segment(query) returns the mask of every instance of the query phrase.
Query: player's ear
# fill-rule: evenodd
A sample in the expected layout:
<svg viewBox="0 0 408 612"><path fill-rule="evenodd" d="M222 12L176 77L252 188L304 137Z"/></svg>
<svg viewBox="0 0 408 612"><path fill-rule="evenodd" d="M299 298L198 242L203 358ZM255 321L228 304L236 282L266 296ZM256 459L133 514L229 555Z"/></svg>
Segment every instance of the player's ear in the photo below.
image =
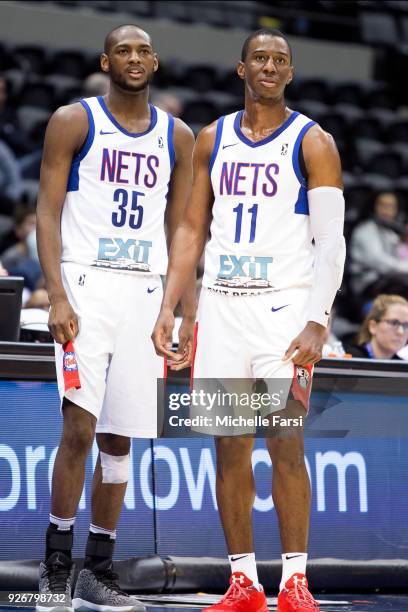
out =
<svg viewBox="0 0 408 612"><path fill-rule="evenodd" d="M157 71L159 66L159 62L158 57L156 53L154 53L154 60L153 71L155 72Z"/></svg>
<svg viewBox="0 0 408 612"><path fill-rule="evenodd" d="M294 69L292 65L290 68L290 71L289 76L287 81L287 85L292 82L292 81L294 77Z"/></svg>
<svg viewBox="0 0 408 612"><path fill-rule="evenodd" d="M245 78L245 67L244 62L240 61L239 62L237 66L237 73L240 78L244 80Z"/></svg>
<svg viewBox="0 0 408 612"><path fill-rule="evenodd" d="M102 53L100 57L100 65L103 72L108 73L109 71L109 59L107 54L106 53Z"/></svg>

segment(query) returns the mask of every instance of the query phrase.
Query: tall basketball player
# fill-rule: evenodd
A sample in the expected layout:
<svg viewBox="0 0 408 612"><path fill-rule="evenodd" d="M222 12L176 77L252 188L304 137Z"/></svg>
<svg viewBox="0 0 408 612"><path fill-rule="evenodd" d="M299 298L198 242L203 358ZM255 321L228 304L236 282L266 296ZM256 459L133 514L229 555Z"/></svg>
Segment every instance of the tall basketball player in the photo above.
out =
<svg viewBox="0 0 408 612"><path fill-rule="evenodd" d="M221 118L200 133L194 154L192 195L172 245L167 284L159 318L152 335L158 354L172 356L166 349L173 325L173 310L204 248L211 216L211 238L205 249L205 270L198 314L198 338L194 372L195 378L293 379L283 413L297 419L306 414L313 364L320 359L326 326L336 292L341 282L345 251L343 233L344 206L340 159L333 139L311 120L285 106L284 91L293 78L292 53L286 37L277 30L261 30L252 34L244 43L237 73L245 85L245 109ZM258 581L253 542L251 516L255 492L251 460L253 438L223 435L216 438L217 470L217 498L232 570L231 586L221 602L207 609L212 611L267 612L266 598ZM310 486L304 462L303 428L299 426L287 431L282 423L266 439L273 466L273 498L279 522L282 548L283 571L278 602L278 612L308 612L319 609L305 578L310 506ZM173 367L177 367L177 358L173 357Z"/></svg>
<svg viewBox="0 0 408 612"><path fill-rule="evenodd" d="M46 535L46 557L40 568L40 592L46 595L66 594L66 605L58 604L58 598L46 597L36 610L145 610L142 604L119 589L112 565L117 523L123 502L128 476L131 437L156 437L156 380L163 373L163 360L156 356L150 340L150 334L159 310L162 292L161 275L165 274L167 265L165 218L170 239L179 220L191 185L193 136L188 126L148 103L149 83L159 64L149 35L135 25L125 25L112 30L106 38L100 66L110 76L110 91L106 96L90 98L57 110L51 119L46 134L38 208L38 246L51 304L49 325L56 342L56 362L64 425L53 474L50 523ZM95 429L99 452L92 488L92 522L86 548L85 565L78 578L73 601L70 596L74 568L71 559L74 521L84 482L85 462L93 441ZM186 317L182 334L190 335L194 320L194 291L183 298Z"/></svg>

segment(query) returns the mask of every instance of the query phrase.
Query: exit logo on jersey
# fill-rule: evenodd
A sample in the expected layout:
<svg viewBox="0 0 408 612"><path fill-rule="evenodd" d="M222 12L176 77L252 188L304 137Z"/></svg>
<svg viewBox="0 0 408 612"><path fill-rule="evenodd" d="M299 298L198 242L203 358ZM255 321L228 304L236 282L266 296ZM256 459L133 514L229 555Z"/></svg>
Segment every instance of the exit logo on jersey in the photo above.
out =
<svg viewBox="0 0 408 612"><path fill-rule="evenodd" d="M239 256L231 254L232 255L220 255L220 264L216 285L234 288L264 288L273 287L268 278L268 268L273 261L273 257Z"/></svg>
<svg viewBox="0 0 408 612"><path fill-rule="evenodd" d="M120 238L110 238L104 237L99 239L98 257L92 265L99 268L106 268L114 270L121 270L145 272L150 272L149 256L152 245L151 241L131 239L124 240Z"/></svg>

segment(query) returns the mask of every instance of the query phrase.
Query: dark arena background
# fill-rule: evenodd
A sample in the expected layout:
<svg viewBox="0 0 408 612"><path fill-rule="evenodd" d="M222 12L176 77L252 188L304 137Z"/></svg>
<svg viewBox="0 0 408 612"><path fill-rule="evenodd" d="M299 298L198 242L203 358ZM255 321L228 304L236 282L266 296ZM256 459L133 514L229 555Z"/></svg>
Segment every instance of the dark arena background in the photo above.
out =
<svg viewBox="0 0 408 612"><path fill-rule="evenodd" d="M286 92L288 106L311 117L335 137L343 164L346 207L346 241L350 247L355 227L371 217L373 198L379 193L393 193L398 201L398 214L388 225L400 239L400 259L408 264L408 96L405 83L408 70L408 1L285 1L270 3L249 1L78 1L0 2L0 259L16 241L16 209L35 212L44 131L54 109L83 97L103 94L106 85L98 65L105 34L116 25L135 22L151 34L161 64L150 91L153 103L182 118L196 133L218 117L243 108L242 84L234 71L243 41L252 30L275 26L287 34L294 51L295 79ZM404 347L399 361L349 358L347 348L359 328L367 306L358 288L349 249L342 288L336 300L331 334L323 360L317 366L312 405L306 428L305 458L313 492L308 577L323 611L408 612L408 352ZM149 610L196 610L214 602L225 589L230 571L216 503L214 443L211 437L133 440L131 474L119 525L116 558L121 587L146 601ZM38 586L38 565L44 554L44 534L48 524L51 478L61 427L53 348L46 324L46 301L27 276L23 288L13 275L0 277L0 574L0 611L18 607L34 609L29 599L12 595L35 592ZM275 610L281 568L278 526L270 489L271 462L262 440L257 439L253 455L257 492L253 515L256 554L271 610ZM80 569L90 517L91 475L98 451L95 444L87 465L86 481L76 521L74 556ZM188 390L187 374L169 379L170 388ZM385 292L407 294L407 283ZM380 247L378 259L387 258Z"/></svg>

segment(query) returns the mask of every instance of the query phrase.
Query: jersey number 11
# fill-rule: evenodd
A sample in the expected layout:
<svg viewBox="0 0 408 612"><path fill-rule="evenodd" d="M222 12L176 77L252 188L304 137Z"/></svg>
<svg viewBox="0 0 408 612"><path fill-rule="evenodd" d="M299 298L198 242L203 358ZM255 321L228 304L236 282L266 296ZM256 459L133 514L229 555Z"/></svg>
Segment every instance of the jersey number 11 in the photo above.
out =
<svg viewBox="0 0 408 612"><path fill-rule="evenodd" d="M244 204L240 203L232 210L237 215L235 231L235 238L234 242L238 244L241 240L242 220L243 214L243 210ZM251 208L248 209L248 212L251 216L251 223L250 230L249 243L253 243L255 239L258 208L258 204L253 204Z"/></svg>

